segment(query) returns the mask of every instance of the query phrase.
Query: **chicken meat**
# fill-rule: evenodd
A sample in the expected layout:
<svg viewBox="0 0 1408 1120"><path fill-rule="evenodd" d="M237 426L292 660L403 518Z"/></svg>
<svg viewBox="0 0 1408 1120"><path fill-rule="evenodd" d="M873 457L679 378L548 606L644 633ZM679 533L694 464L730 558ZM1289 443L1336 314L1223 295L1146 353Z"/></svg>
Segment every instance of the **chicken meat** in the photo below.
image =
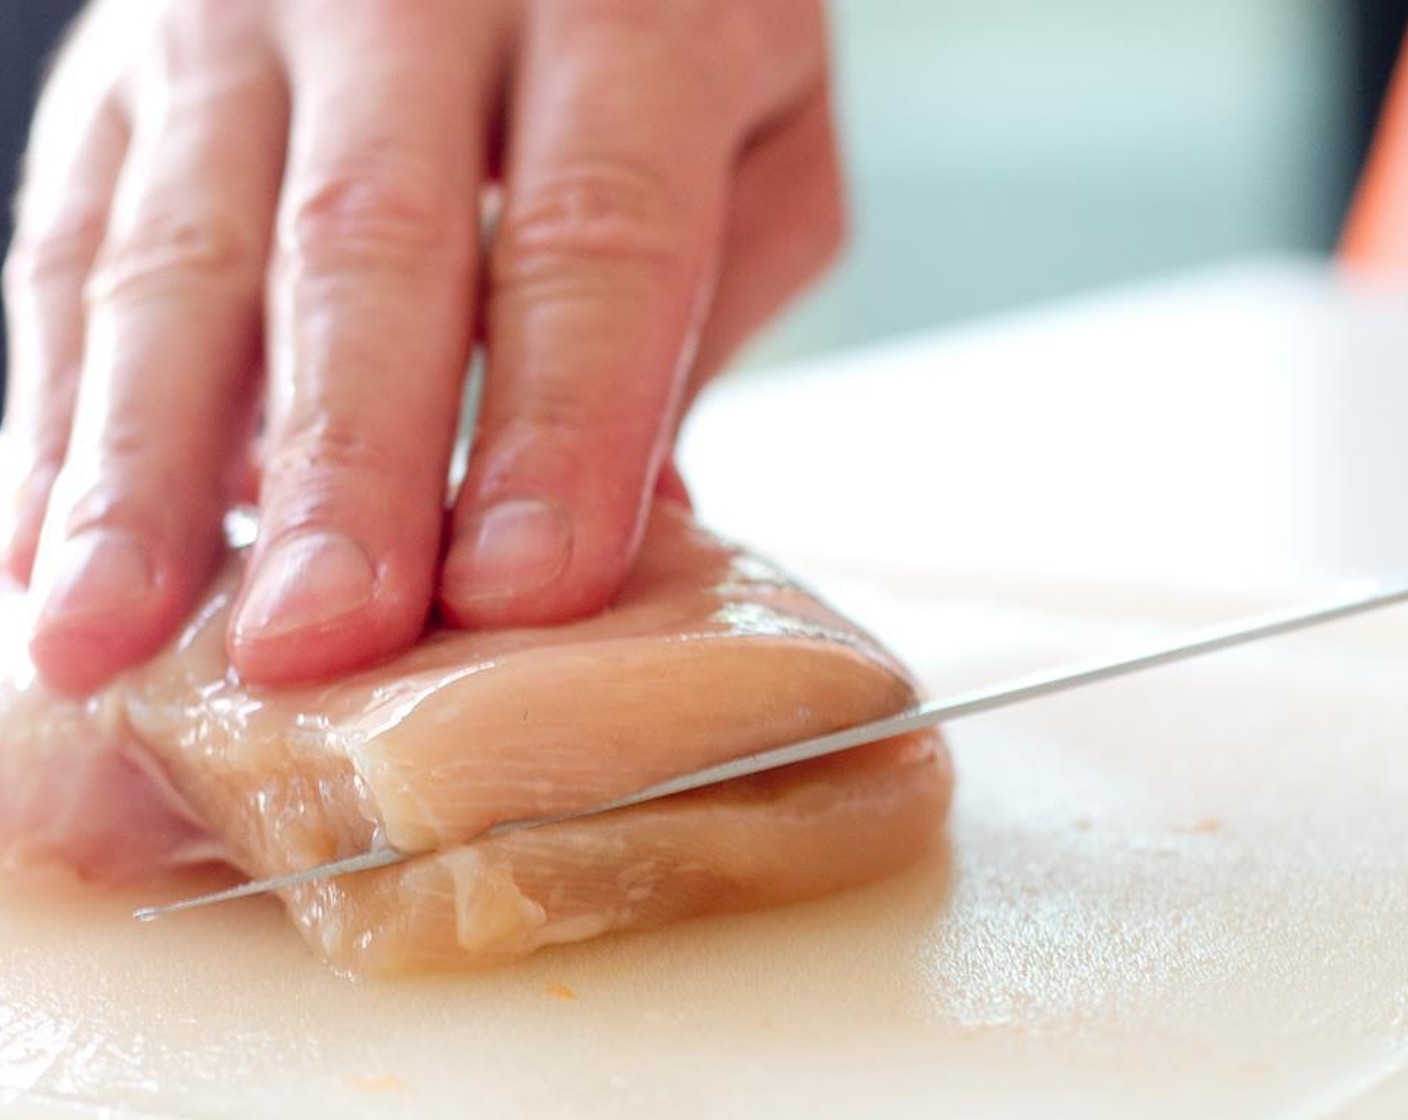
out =
<svg viewBox="0 0 1408 1120"><path fill-rule="evenodd" d="M243 683L228 663L224 635L242 561L236 552L169 648L91 697L72 700L45 690L23 653L20 597L0 594L0 621L7 645L0 658L0 851L9 865L58 864L93 879L133 878L181 864L220 858L262 878L389 844L415 856L396 866L293 888L282 897L290 918L316 952L336 967L359 973L461 968L511 959L548 945L710 913L780 904L875 879L915 859L934 837L947 808L952 778L938 732L919 732L820 760L604 815L490 838L481 834L498 821L570 812L715 762L896 712L917 699L912 680L875 641L765 562L704 532L683 509L662 503L651 516L638 565L610 610L561 627L474 632L433 629L414 649L384 665L317 686L272 690Z"/></svg>

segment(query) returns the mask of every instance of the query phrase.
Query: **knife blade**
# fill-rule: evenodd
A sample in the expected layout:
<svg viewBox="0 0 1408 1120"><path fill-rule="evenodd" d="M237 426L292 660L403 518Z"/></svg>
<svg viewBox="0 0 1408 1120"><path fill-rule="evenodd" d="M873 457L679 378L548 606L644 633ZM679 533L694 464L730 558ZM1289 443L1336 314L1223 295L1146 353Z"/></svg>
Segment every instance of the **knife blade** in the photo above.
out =
<svg viewBox="0 0 1408 1120"><path fill-rule="evenodd" d="M610 813L655 800L834 754L895 736L1253 642L1408 602L1408 584L1386 586L1205 630L1179 640L1115 658L1077 664L920 704L897 714L715 764L658 782L613 800L554 815L513 819L494 824L465 843ZM224 890L134 912L134 917L144 921L170 914L280 890L326 878L345 876L390 866L428 853L386 847L281 875L252 881Z"/></svg>

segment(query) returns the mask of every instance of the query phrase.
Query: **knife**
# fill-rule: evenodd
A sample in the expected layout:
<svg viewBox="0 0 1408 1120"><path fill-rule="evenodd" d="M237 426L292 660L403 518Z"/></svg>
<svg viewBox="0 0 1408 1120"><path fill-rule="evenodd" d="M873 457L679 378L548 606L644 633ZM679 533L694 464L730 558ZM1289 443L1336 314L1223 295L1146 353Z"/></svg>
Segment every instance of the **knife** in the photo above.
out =
<svg viewBox="0 0 1408 1120"><path fill-rule="evenodd" d="M897 714L719 763L667 779L613 800L558 814L503 821L468 839L466 843L609 813L670 796L842 752L888 738L1057 693L1387 607L1408 601L1408 584L1385 587L1203 631L1174 642L1109 660L1100 660L1033 675L914 706ZM289 888L322 879L345 876L390 866L427 853L387 847L278 876L257 880L209 894L136 911L133 917L143 920Z"/></svg>

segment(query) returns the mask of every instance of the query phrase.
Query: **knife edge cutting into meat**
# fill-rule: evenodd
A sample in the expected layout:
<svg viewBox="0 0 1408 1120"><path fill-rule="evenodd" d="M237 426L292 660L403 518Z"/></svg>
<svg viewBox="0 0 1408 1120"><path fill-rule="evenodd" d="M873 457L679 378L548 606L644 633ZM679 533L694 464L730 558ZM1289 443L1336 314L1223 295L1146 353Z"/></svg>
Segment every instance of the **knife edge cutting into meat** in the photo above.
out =
<svg viewBox="0 0 1408 1120"><path fill-rule="evenodd" d="M627 795L568 813L500 822L472 839L483 839L607 813L759 773L827 756L924 728L1088 685L1407 602L1408 584L1401 583L1198 632L1177 641L1116 658L1083 663L928 702L883 718L719 763L667 779ZM396 864L426 853L384 848L166 905L139 909L133 916L143 920L292 887L321 879L344 876Z"/></svg>

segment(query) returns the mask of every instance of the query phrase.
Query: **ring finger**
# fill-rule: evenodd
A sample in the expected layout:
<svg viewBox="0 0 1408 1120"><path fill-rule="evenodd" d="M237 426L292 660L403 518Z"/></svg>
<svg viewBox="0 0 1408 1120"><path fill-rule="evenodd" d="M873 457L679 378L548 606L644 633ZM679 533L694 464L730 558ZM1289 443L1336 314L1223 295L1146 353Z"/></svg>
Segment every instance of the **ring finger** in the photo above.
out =
<svg viewBox="0 0 1408 1120"><path fill-rule="evenodd" d="M4 459L0 474L9 490L0 541L11 576L28 582L48 497L66 452L83 351L84 319L82 287L105 234L114 189L129 142L129 124L116 96L94 85L87 59L67 54L40 102L17 205L17 231L5 268L5 307L9 355L3 438Z"/></svg>

